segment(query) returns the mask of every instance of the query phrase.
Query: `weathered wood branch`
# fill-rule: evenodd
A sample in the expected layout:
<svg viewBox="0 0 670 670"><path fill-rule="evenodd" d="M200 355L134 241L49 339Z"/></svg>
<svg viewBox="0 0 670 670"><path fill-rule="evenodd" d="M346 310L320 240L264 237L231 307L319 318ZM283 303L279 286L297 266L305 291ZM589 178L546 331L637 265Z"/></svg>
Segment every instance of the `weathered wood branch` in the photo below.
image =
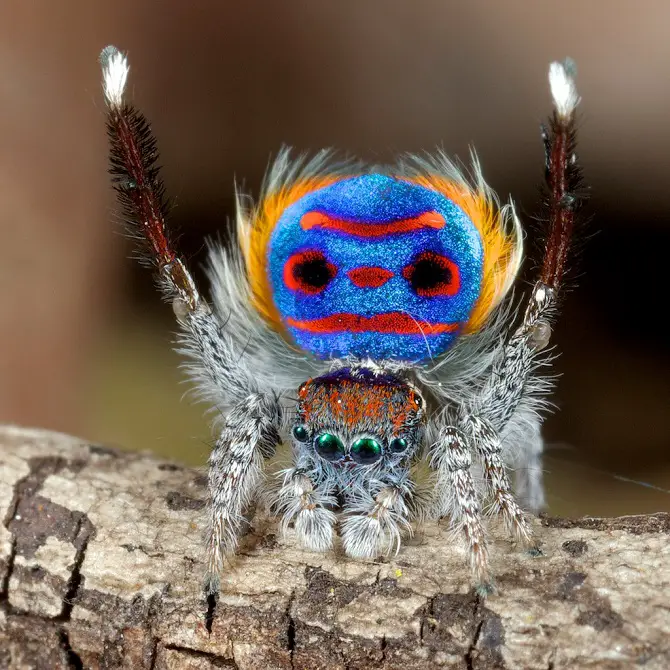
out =
<svg viewBox="0 0 670 670"><path fill-rule="evenodd" d="M227 574L217 603L204 601L200 589L203 567L201 550L203 474L146 455L123 453L57 434L8 427L0 430L0 609L0 668L221 668L255 669L530 668L666 668L670 667L670 516L666 514L610 519L546 519L535 521L544 556L534 558L512 546L492 527L492 559L498 592L484 601L472 593L464 555L445 529L429 524L392 561L355 562L336 554L318 555L297 550L291 538L279 539L272 519L256 516L235 566Z"/></svg>

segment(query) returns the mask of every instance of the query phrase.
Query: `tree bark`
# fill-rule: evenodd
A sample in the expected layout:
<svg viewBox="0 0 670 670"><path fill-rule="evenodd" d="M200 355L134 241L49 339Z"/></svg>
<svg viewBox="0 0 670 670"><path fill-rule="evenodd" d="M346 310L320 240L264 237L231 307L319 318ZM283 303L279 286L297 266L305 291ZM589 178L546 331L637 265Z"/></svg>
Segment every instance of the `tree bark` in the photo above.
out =
<svg viewBox="0 0 670 670"><path fill-rule="evenodd" d="M340 552L316 554L298 550L292 537L279 538L273 518L255 515L236 562L225 575L218 600L204 600L200 588L203 575L202 537L204 474L145 454L125 453L50 432L0 427L0 602L0 668L237 668L241 670L483 668L624 668L667 669L670 665L670 514L604 519L535 519L543 556L534 557L511 545L497 524L491 523L492 570L496 577L496 593L484 600L473 592L464 552L445 527L429 523L391 559L373 562L347 560Z"/></svg>

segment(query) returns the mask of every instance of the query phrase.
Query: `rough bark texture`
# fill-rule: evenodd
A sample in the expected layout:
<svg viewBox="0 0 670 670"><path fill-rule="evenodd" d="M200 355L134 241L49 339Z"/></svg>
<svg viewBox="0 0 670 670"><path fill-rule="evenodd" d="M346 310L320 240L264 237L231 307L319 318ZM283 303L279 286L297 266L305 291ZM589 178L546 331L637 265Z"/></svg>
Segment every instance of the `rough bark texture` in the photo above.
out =
<svg viewBox="0 0 670 670"><path fill-rule="evenodd" d="M428 524L392 561L354 562L336 553L321 555L299 551L291 538L279 539L273 520L256 516L236 564L227 572L218 602L204 601L199 588L203 572L201 545L204 485L203 474L141 454L122 453L58 434L7 427L0 429L0 658L0 668L237 668L241 670L301 669L536 668L626 668L665 669L670 667L670 514L610 519L544 519L535 521L543 555L535 558L511 546L497 527L492 526L492 562L498 592L484 601L472 592L463 551L444 528Z"/></svg>

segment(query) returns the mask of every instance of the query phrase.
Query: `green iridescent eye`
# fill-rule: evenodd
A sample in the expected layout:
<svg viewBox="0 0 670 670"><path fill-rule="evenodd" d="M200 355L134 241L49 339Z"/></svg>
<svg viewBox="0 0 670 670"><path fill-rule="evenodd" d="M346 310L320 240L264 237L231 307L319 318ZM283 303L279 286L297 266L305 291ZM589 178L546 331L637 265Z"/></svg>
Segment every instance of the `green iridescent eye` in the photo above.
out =
<svg viewBox="0 0 670 670"><path fill-rule="evenodd" d="M315 449L318 455L327 460L333 462L341 460L344 455L344 447L340 439L335 435L328 433L323 433L315 440Z"/></svg>
<svg viewBox="0 0 670 670"><path fill-rule="evenodd" d="M376 440L372 438L360 438L353 443L351 447L351 455L353 460L361 464L370 464L380 459L382 454L382 448L380 443Z"/></svg>
<svg viewBox="0 0 670 670"><path fill-rule="evenodd" d="M308 432L304 426L298 425L293 428L293 435L295 439L301 442L307 441L308 437Z"/></svg>
<svg viewBox="0 0 670 670"><path fill-rule="evenodd" d="M401 453L407 449L408 443L406 439L402 438L395 438L391 440L389 446L390 450L394 453Z"/></svg>

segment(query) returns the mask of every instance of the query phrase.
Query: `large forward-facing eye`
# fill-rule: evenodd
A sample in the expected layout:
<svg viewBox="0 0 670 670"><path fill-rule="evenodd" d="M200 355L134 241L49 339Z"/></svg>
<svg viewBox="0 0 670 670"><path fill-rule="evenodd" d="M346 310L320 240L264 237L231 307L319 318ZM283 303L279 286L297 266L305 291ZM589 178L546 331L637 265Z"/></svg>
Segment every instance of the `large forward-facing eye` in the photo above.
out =
<svg viewBox="0 0 670 670"><path fill-rule="evenodd" d="M382 457L382 449L381 445L377 440L367 437L356 439L356 441L351 445L351 453L352 459L356 462L364 465L368 465L374 463Z"/></svg>
<svg viewBox="0 0 670 670"><path fill-rule="evenodd" d="M314 295L322 292L337 274L337 268L329 262L321 251L315 250L308 250L295 253L289 257L284 266L283 277L285 285L291 290Z"/></svg>
<svg viewBox="0 0 670 670"><path fill-rule="evenodd" d="M460 287L460 274L457 264L446 257L434 252L423 252L410 264L403 269L403 276L409 283L413 291L421 297L452 296L456 294Z"/></svg>
<svg viewBox="0 0 670 670"><path fill-rule="evenodd" d="M315 449L316 453L327 461L334 462L341 460L345 455L345 451L344 446L339 437L331 433L323 432L315 439Z"/></svg>

